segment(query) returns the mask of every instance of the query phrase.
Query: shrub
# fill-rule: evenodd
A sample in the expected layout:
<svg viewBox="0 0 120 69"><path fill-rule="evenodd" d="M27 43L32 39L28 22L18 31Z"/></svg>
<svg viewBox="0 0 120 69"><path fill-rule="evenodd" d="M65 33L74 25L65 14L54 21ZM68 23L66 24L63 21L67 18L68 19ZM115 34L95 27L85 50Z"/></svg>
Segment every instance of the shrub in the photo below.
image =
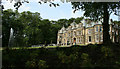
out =
<svg viewBox="0 0 120 69"><path fill-rule="evenodd" d="M91 60L89 59L89 55L86 53L82 53L81 57L82 61L82 67L92 67Z"/></svg>
<svg viewBox="0 0 120 69"><path fill-rule="evenodd" d="M46 61L42 60L39 60L38 64L38 68L40 69L44 69L48 68L48 65L46 65Z"/></svg>
<svg viewBox="0 0 120 69"><path fill-rule="evenodd" d="M36 64L35 60L31 60L33 61L27 61L25 66L28 68L32 68L30 69L35 68L36 68Z"/></svg>
<svg viewBox="0 0 120 69"><path fill-rule="evenodd" d="M59 53L57 54L59 59L61 60L61 64L62 63L70 64L76 62L74 61L78 61L76 60L77 58L77 54L71 54L67 56L62 50L61 52L57 52Z"/></svg>
<svg viewBox="0 0 120 69"><path fill-rule="evenodd" d="M112 49L104 46L104 47L101 48L101 52L105 53L104 54L104 57L110 56L114 56L113 55Z"/></svg>

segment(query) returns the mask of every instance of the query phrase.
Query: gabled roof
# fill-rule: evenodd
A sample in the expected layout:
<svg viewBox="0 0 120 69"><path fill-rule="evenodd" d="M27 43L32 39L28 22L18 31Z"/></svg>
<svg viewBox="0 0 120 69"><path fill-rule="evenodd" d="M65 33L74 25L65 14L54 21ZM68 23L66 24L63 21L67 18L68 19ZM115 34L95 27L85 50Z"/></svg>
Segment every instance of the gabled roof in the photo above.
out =
<svg viewBox="0 0 120 69"><path fill-rule="evenodd" d="M99 24L99 25L103 23L103 19L101 19L97 21L93 21L89 19L83 19L81 22L85 28L92 27ZM75 20L73 23L72 22L68 28L65 28L64 25L61 29L60 31L59 29L59 33L63 33L67 31L67 29L68 31L71 26L72 28L70 29L77 29L80 23L79 24L75 23ZM112 24L113 23L111 19L109 20L109 24Z"/></svg>
<svg viewBox="0 0 120 69"><path fill-rule="evenodd" d="M69 25L74 26L76 25L75 21Z"/></svg>

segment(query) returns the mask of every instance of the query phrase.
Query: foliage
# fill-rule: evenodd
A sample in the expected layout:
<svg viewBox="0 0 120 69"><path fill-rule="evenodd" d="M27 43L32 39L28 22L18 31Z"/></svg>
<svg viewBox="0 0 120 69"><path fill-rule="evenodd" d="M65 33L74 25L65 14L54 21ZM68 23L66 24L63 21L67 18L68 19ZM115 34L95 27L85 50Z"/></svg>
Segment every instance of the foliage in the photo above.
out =
<svg viewBox="0 0 120 69"><path fill-rule="evenodd" d="M113 56L113 53L111 49L107 47L106 49L106 47L102 47L101 50L101 52L104 52L104 56L106 57L109 56Z"/></svg>
<svg viewBox="0 0 120 69"><path fill-rule="evenodd" d="M82 66L85 67L92 67L92 66L91 62L89 58L89 55L85 53L82 53L81 57L82 61Z"/></svg>
<svg viewBox="0 0 120 69"><path fill-rule="evenodd" d="M79 10L81 9L81 10L85 11L84 16L86 17L90 17L90 19L95 20L95 21L99 19L103 18L103 24L102 22L103 28L103 43L106 45L110 44L111 46L111 42L109 32L109 18L111 13L114 13L118 15L117 12L118 9L120 5L119 2L99 2L101 3L95 2L72 2L71 4L74 6L72 8L74 9L74 13Z"/></svg>
<svg viewBox="0 0 120 69"><path fill-rule="evenodd" d="M42 60L39 60L38 62L34 59L30 61L27 61L26 64L26 68L31 69L36 68L40 69L44 69L48 68L48 65L46 65L46 61Z"/></svg>
<svg viewBox="0 0 120 69"><path fill-rule="evenodd" d="M48 68L48 65L46 65L46 61L42 60L39 60L38 64L38 68L40 69L44 69Z"/></svg>
<svg viewBox="0 0 120 69"><path fill-rule="evenodd" d="M93 68L100 67L104 68L109 67L119 68L120 64L120 50L119 45L117 45L113 47L108 47L101 45L91 45L93 44L86 46L78 46L62 48L55 49L57 48L51 49L47 49L43 48L37 49L4 49L3 51L3 55L2 62L3 60L3 65L2 65L4 69L9 68L15 69L19 69L19 67L31 69L40 69L38 68L47 69L51 68L56 69L61 68L66 69L70 69L70 68L74 69L79 68Z"/></svg>
<svg viewBox="0 0 120 69"><path fill-rule="evenodd" d="M114 21L113 23L120 25L120 21Z"/></svg>
<svg viewBox="0 0 120 69"><path fill-rule="evenodd" d="M79 23L83 18L84 17L78 18L72 18L68 20L66 19L60 19L57 21L50 21L47 19L43 19L40 17L40 13L37 12L33 13L29 11L23 12L19 13L18 11L14 11L10 9L3 11L3 15L2 20L3 18L3 24L2 31L5 31L2 33L3 37L3 47L5 47L9 46L10 40L9 42L10 38L10 30L12 27L13 31L13 36L11 42L12 40L12 45L9 47L13 46L14 47L18 47L22 46L25 47L35 45L44 44L46 45L52 43L56 44L57 42L57 36L58 30L60 30L64 25L67 28L73 21L74 20Z"/></svg>
<svg viewBox="0 0 120 69"><path fill-rule="evenodd" d="M36 68L36 65L35 60L31 60L33 61L27 61L26 63L26 67L28 68L32 68L30 69L35 68Z"/></svg>

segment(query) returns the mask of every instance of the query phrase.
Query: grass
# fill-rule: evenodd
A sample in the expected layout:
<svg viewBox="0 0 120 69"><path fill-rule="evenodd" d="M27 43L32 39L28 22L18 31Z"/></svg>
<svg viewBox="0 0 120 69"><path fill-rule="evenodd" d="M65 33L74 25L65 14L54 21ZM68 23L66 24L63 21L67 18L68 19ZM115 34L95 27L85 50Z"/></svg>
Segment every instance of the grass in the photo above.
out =
<svg viewBox="0 0 120 69"><path fill-rule="evenodd" d="M41 48L43 47L11 47L8 49L34 49ZM57 48L58 46L44 46L43 48ZM0 50L2 50L6 49L6 47L2 47L1 49L0 47ZM69 46L60 46L58 47L71 47Z"/></svg>
<svg viewBox="0 0 120 69"><path fill-rule="evenodd" d="M8 49L31 49L44 48L51 48L64 47L72 47L70 45L68 46L46 46L40 47L42 46L38 47L11 47ZM2 50L6 49L6 47L2 47L1 49L0 47L0 50ZM83 44L79 44L79 46L86 46Z"/></svg>

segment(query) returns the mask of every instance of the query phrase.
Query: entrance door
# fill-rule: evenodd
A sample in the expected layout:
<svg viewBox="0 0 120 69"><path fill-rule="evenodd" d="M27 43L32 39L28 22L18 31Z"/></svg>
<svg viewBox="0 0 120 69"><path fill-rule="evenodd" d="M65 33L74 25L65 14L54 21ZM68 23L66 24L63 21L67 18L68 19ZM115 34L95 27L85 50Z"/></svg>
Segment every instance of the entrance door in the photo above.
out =
<svg viewBox="0 0 120 69"><path fill-rule="evenodd" d="M72 39L75 41L73 42L75 46L76 44L76 38Z"/></svg>

